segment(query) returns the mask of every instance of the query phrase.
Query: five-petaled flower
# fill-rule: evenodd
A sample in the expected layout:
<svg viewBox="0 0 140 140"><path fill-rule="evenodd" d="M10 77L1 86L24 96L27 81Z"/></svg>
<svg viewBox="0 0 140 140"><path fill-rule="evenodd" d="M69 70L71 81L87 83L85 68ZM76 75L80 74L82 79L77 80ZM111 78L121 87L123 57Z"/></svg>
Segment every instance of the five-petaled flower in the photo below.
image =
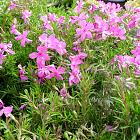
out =
<svg viewBox="0 0 140 140"><path fill-rule="evenodd" d="M57 68L56 69L55 65L48 65L47 68L50 72L51 73L47 75L46 78L49 79L53 78L54 77L58 80L63 80L63 77L60 75L64 74L65 70L65 68L60 66Z"/></svg>
<svg viewBox="0 0 140 140"><path fill-rule="evenodd" d="M90 23L85 20L83 20L80 22L79 23L80 28L77 28L76 31L76 35L78 38L79 36L82 43L86 38L91 39L92 37L92 33L91 33L94 28L94 27L93 23Z"/></svg>
<svg viewBox="0 0 140 140"><path fill-rule="evenodd" d="M48 56L47 51L48 49L44 46L38 46L37 49L38 52L34 52L30 54L29 55L29 56L31 59L35 59L35 57L37 62L38 68L41 68L45 66L45 61L49 61L50 59L49 54Z"/></svg>
<svg viewBox="0 0 140 140"><path fill-rule="evenodd" d="M19 39L21 42L21 46L24 47L25 47L25 43L31 43L33 41L27 38L29 31L25 30L24 32L23 30L23 34L20 34L16 37L14 38L18 41Z"/></svg>

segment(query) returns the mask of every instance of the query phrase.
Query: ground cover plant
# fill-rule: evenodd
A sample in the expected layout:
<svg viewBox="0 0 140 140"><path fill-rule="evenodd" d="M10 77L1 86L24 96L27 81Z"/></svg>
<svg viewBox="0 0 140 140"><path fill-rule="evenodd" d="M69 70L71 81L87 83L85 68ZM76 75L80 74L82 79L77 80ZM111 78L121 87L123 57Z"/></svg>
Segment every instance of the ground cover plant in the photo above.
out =
<svg viewBox="0 0 140 140"><path fill-rule="evenodd" d="M12 1L2 0L0 3L0 139L5 140L57 140L61 139L72 140L134 140L139 139L140 133L140 83L139 79L140 75L140 30L139 26L140 18L140 8L137 4L132 6L130 2L126 4L124 9L118 5L110 3L106 4L101 1L72 1L53 1L60 3L56 5L44 0L28 0Z"/></svg>

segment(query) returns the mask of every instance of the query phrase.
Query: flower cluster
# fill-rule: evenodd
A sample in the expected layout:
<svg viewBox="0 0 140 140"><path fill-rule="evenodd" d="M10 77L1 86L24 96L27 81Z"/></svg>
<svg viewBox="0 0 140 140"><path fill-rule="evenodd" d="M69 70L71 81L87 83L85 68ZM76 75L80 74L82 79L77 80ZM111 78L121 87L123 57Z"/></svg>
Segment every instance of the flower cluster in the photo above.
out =
<svg viewBox="0 0 140 140"><path fill-rule="evenodd" d="M83 61L87 56L84 49L81 46L88 40L94 41L99 40L104 40L110 38L121 40L126 40L126 31L132 28L137 26L139 21L139 13L140 13L139 9L131 9L130 11L136 15L130 13L120 14L122 9L119 4L110 3L106 4L100 0L97 6L93 4L89 6L89 10L85 11L84 10L85 3L81 0L77 4L77 5L74 11L75 15L70 17L67 22L65 16L56 17L58 16L54 13L49 13L45 15L40 16L40 20L42 21L43 32L38 38L37 51L29 54L29 59L35 59L37 66L35 70L38 79L41 81L48 79L56 78L58 80L63 80L64 78L63 74L69 74L69 85L78 84L82 77L80 70L80 65L83 64ZM137 46L135 50L132 50L132 54L135 56L130 56L126 55L126 56L118 55L111 61L113 66L117 60L119 68L121 72L123 67L128 67L131 65L135 65L135 73L139 73L139 61L140 57L139 50L139 46ZM17 21L15 18L13 24L11 28L10 32L16 36L15 39L21 42L20 45L25 48L26 43L32 43L32 40L28 39L29 31L25 29L21 34L17 29ZM66 49L68 45L65 40L61 35L62 29L66 23L67 24L68 29L73 28L75 29L74 40L71 40L74 46L72 50ZM21 17L24 21L28 27L29 22L32 12L28 10L24 10ZM20 77L21 81L25 81L29 79L28 78L25 71L25 67L18 65L19 69ZM57 57L62 61L58 62L54 62L54 57ZM11 3L10 7L18 7L13 3ZM6 55L1 55L1 59L2 61ZM101 12L98 16L95 11ZM60 34L55 33L55 32L57 26L57 30ZM126 21L125 19L129 19ZM139 35L136 36L139 37Z"/></svg>
<svg viewBox="0 0 140 140"><path fill-rule="evenodd" d="M71 62L71 68L72 72L70 72L69 83L70 87L72 84L78 84L80 82L81 76L80 72L79 65L83 63L83 58L84 60L87 56L87 54L80 52L80 53L74 56L70 56L69 58Z"/></svg>
<svg viewBox="0 0 140 140"><path fill-rule="evenodd" d="M37 66L38 70L38 77L42 79L46 78L49 79L53 78L54 77L58 80L63 80L63 76L62 78L61 74L64 74L65 68L64 68L60 66L57 69L56 66L52 64L53 65L46 65L46 61L50 61L50 56L48 54L49 49L52 50L56 51L58 54L62 56L62 55L66 54L67 50L66 52L66 46L65 42L59 40L53 35L47 36L47 34L41 34L43 35L39 36L39 40L41 43L41 45L37 47L37 52L34 52L29 55L30 58L32 59L36 59Z"/></svg>
<svg viewBox="0 0 140 140"><path fill-rule="evenodd" d="M51 59L52 55L51 56L47 54L53 54L49 52L52 51L54 51L58 53L61 57L64 55L69 55L70 64L72 72L67 72L70 74L69 81L69 85L77 84L80 82L81 76L80 69L79 65L83 63L83 61L81 61L87 57L87 54L80 52L76 55L70 55L68 53L66 49L66 44L64 41L60 41L54 34L49 35L45 33L43 33L43 34L38 37L40 38L38 38L41 43L37 48L37 52L34 52L28 55L32 59L36 59L37 67L37 75L41 81L45 79L50 79L54 77L58 80L63 80L62 74L66 73L65 72L65 67L67 67L69 69L66 64L64 67L60 66L56 67L54 64L48 65L48 64ZM86 20L83 22L80 21L80 17L77 21L76 17L72 16L74 17L71 17L71 21L73 21L73 25L76 22L78 22L80 27L81 24L81 28L77 29L78 34L77 37L80 37L81 35L81 40L83 41L87 38L91 39L92 35L90 32L92 27L94 26L90 23L86 22ZM62 16L59 18L57 18L55 14L53 14L49 13L48 16L41 16L41 20L43 21L43 25L44 29L51 30L53 30L53 28L51 24L52 22L56 22L60 26L63 22L65 18ZM80 14L81 18L85 14ZM86 30L86 33L84 33L84 30ZM86 18L86 14L85 16L84 20ZM83 36L82 34L83 32Z"/></svg>
<svg viewBox="0 0 140 140"><path fill-rule="evenodd" d="M113 66L117 60L119 70L120 70L121 73L124 67L127 71L128 73L129 71L129 67L132 66L134 67L134 73L136 76L140 76L140 44L136 43L138 44L134 44L137 46L132 50L131 49L132 56L126 55L122 56L124 55L119 55L115 56L115 57L112 61ZM139 38L139 32L140 32L138 29L136 37L138 39L137 42L138 42L140 41Z"/></svg>
<svg viewBox="0 0 140 140"><path fill-rule="evenodd" d="M76 37L79 38L80 36L80 41L82 42L86 39L92 39L93 36L95 40L103 39L105 39L108 37L113 37L118 38L122 40L125 40L126 37L125 36L126 30L121 26L124 26L124 19L129 15L125 14L122 17L117 14L121 11L121 7L120 6L113 3L113 4L110 3L106 4L103 2L99 2L99 7L96 7L93 11L89 10L89 14L84 14L86 13L81 10L84 4L78 4L79 6L78 14L77 16L73 16L69 17L71 18L70 20L72 24L76 24L80 27L76 29ZM104 14L107 15L107 18L104 18L98 15L96 15L93 17L91 17L92 13L97 10L97 9ZM87 21L90 19L92 18L95 20L92 22ZM90 9L93 7L95 7L94 5L91 5ZM81 0L80 3L82 2ZM79 5L83 5L81 6Z"/></svg>
<svg viewBox="0 0 140 140"><path fill-rule="evenodd" d="M40 18L43 22L43 28L46 30L53 30L53 28L51 24L52 23L54 22L57 23L60 27L61 23L62 25L65 19L65 18L66 17L62 16L58 18L57 17L54 13L48 13L48 15L41 16L41 18Z"/></svg>
<svg viewBox="0 0 140 140"><path fill-rule="evenodd" d="M17 29L17 21L15 18L14 21L11 27L10 32L12 34L16 35L15 40L19 41L20 40L21 41L20 45L23 47L25 47L25 44L28 43L32 43L32 40L28 39L27 37L29 33L29 31L27 30L23 31L23 33L20 33ZM26 14L27 11L25 11L23 17L23 18L26 24L26 22L27 22L29 17L31 16L27 15Z"/></svg>
<svg viewBox="0 0 140 140"><path fill-rule="evenodd" d="M0 64L1 66L3 62L7 55L12 54L12 55L16 53L11 49L12 47L12 43L11 42L9 43L1 43L0 46Z"/></svg>

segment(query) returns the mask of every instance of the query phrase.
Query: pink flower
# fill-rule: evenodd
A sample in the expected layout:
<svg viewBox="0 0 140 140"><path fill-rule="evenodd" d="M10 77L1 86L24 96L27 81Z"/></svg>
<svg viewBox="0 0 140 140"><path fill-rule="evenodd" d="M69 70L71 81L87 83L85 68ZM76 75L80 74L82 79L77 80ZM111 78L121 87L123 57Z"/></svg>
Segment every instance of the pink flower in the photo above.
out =
<svg viewBox="0 0 140 140"><path fill-rule="evenodd" d="M48 22L48 16L46 15L42 16L39 18L44 22Z"/></svg>
<svg viewBox="0 0 140 140"><path fill-rule="evenodd" d="M138 46L133 50L131 50L131 52L135 57L139 55L140 55L140 46Z"/></svg>
<svg viewBox="0 0 140 140"><path fill-rule="evenodd" d="M95 35L94 39L97 40L101 39L105 39L112 34L109 30L109 25L107 21L102 19L102 17L96 15L94 18L95 18L95 21L94 26L96 34Z"/></svg>
<svg viewBox="0 0 140 140"><path fill-rule="evenodd" d="M78 16L71 16L71 20L72 24L77 23L75 22L79 22L88 18L87 14L86 16L85 13L82 13Z"/></svg>
<svg viewBox="0 0 140 140"><path fill-rule="evenodd" d="M80 82L81 76L80 72L79 65L83 63L83 61L81 61L87 57L87 54L80 52L79 54L74 56L70 56L69 58L71 62L71 68L72 72L68 73L70 74L69 80L69 84L70 86L74 84L78 84Z"/></svg>
<svg viewBox="0 0 140 140"><path fill-rule="evenodd" d="M43 33L43 34L39 36L39 40L43 45L47 46L48 42L48 39L47 34Z"/></svg>
<svg viewBox="0 0 140 140"><path fill-rule="evenodd" d="M6 57L7 56L3 54L5 53L0 52L0 65L2 65L4 60Z"/></svg>
<svg viewBox="0 0 140 140"><path fill-rule="evenodd" d="M12 2L11 2L8 8L8 10L12 10L16 8L17 7L16 3Z"/></svg>
<svg viewBox="0 0 140 140"><path fill-rule="evenodd" d="M128 28L130 28L130 29L135 27L138 26L140 18L139 14L137 15L137 14L130 17L130 21L128 23Z"/></svg>
<svg viewBox="0 0 140 140"><path fill-rule="evenodd" d="M128 28L132 28L137 26L138 24L138 22L134 20L131 20L128 24Z"/></svg>
<svg viewBox="0 0 140 140"><path fill-rule="evenodd" d="M70 74L69 81L69 85L72 86L74 84L78 84L79 83L81 78L81 74L77 71L73 71L68 74Z"/></svg>
<svg viewBox="0 0 140 140"><path fill-rule="evenodd" d="M60 66L56 69L54 65L48 65L47 68L50 72L50 74L45 77L48 79L50 79L54 77L58 80L63 80L63 77L60 75L64 74L65 70L65 68Z"/></svg>
<svg viewBox="0 0 140 140"><path fill-rule="evenodd" d="M68 97L68 95L67 91L65 87L63 87L60 91L60 96L64 98Z"/></svg>
<svg viewBox="0 0 140 140"><path fill-rule="evenodd" d="M137 14L139 12L140 14L140 7L136 7L134 10Z"/></svg>
<svg viewBox="0 0 140 140"><path fill-rule="evenodd" d="M20 78L22 82L25 81L29 80L28 79L28 77L24 75L26 74L25 70L25 67L22 67L20 63L18 66L19 70Z"/></svg>
<svg viewBox="0 0 140 140"><path fill-rule="evenodd" d="M11 51L12 45L11 41L10 43L6 44L7 43L0 44L0 50L4 52L7 52L9 54L15 54L15 53L12 49Z"/></svg>
<svg viewBox="0 0 140 140"><path fill-rule="evenodd" d="M71 62L71 69L73 67L77 67L79 65L83 63L83 61L81 61L87 57L87 54L83 53L79 53L79 54L74 56L70 56L69 58Z"/></svg>
<svg viewBox="0 0 140 140"><path fill-rule="evenodd" d="M13 108L14 107L10 106L5 107L3 102L2 101L1 99L0 101L0 118L3 114L7 117L10 117L11 113L13 109Z"/></svg>
<svg viewBox="0 0 140 140"><path fill-rule="evenodd" d="M113 126L109 125L108 126L107 124L106 129L108 132L112 132L114 130Z"/></svg>
<svg viewBox="0 0 140 140"><path fill-rule="evenodd" d="M41 16L41 18L40 18L43 22L43 27L48 30L53 30L52 26L50 24L47 16L45 15L46 16Z"/></svg>
<svg viewBox="0 0 140 140"><path fill-rule="evenodd" d="M79 21L79 26L82 28L77 28L76 31L76 36L81 38L79 39L83 42L86 38L91 39L92 37L92 33L90 32L94 29L94 25L91 23L87 22L84 20L80 22Z"/></svg>
<svg viewBox="0 0 140 140"><path fill-rule="evenodd" d="M4 104L0 98L0 109L2 109L4 105Z"/></svg>
<svg viewBox="0 0 140 140"><path fill-rule="evenodd" d="M99 3L100 11L104 13L109 16L116 16L119 11L120 13L121 9L121 8L119 4L112 3L110 2L106 4L102 1L99 1Z"/></svg>
<svg viewBox="0 0 140 140"><path fill-rule="evenodd" d="M54 37L56 36L53 35L49 36L48 40L47 44L48 42L47 48L52 49L59 53L59 55L63 55L67 53L66 48L66 43L62 41L60 41L56 38Z"/></svg>
<svg viewBox="0 0 140 140"><path fill-rule="evenodd" d="M78 46L74 46L72 49L73 51L77 51L80 52L81 50L80 46L76 45Z"/></svg>
<svg viewBox="0 0 140 140"><path fill-rule="evenodd" d="M135 58L135 64L136 66L140 66L140 55L137 55Z"/></svg>
<svg viewBox="0 0 140 140"><path fill-rule="evenodd" d="M126 39L125 35L126 31L120 27L116 26L110 26L110 31L114 37L120 38L121 40L125 40Z"/></svg>
<svg viewBox="0 0 140 140"><path fill-rule="evenodd" d="M10 43L6 44L7 43L1 44L0 45L0 49L2 49L2 51L7 52L9 54L15 54L15 53L12 49L11 51L12 45L11 41Z"/></svg>
<svg viewBox="0 0 140 140"><path fill-rule="evenodd" d="M95 10L96 12L97 6L94 4L92 4L89 9L88 11L90 12L91 15Z"/></svg>
<svg viewBox="0 0 140 140"><path fill-rule="evenodd" d="M12 26L11 25L10 33L16 35L20 35L21 34L16 28L17 24L17 20L15 19L14 18L14 22Z"/></svg>
<svg viewBox="0 0 140 140"><path fill-rule="evenodd" d="M7 117L10 117L11 113L13 109L13 107L9 107L11 106L7 107L2 107L4 108L0 110L0 116L4 115L3 114Z"/></svg>
<svg viewBox="0 0 140 140"><path fill-rule="evenodd" d="M113 77L117 80L120 80L122 78L118 75L116 75Z"/></svg>
<svg viewBox="0 0 140 140"><path fill-rule="evenodd" d="M122 68L128 68L130 65L134 64L134 58L132 57L127 55L123 56L121 55L117 55L115 58L117 62L118 60L118 66L120 71L122 72Z"/></svg>
<svg viewBox="0 0 140 140"><path fill-rule="evenodd" d="M3 62L7 55L8 54L15 54L15 52L11 49L12 47L12 43L11 42L7 44L5 43L1 43L0 46L0 64L1 66Z"/></svg>
<svg viewBox="0 0 140 140"><path fill-rule="evenodd" d="M19 40L21 40L21 46L24 47L25 47L25 43L31 43L33 41L27 38L29 31L25 30L27 31L23 31L23 34L20 34L16 37L14 38L18 41Z"/></svg>
<svg viewBox="0 0 140 140"><path fill-rule="evenodd" d="M64 22L65 18L64 16L60 16L62 17L58 18L56 22L60 25Z"/></svg>
<svg viewBox="0 0 140 140"><path fill-rule="evenodd" d="M51 22L55 22L56 20L56 15L54 13L50 13L49 12L48 17Z"/></svg>
<svg viewBox="0 0 140 140"><path fill-rule="evenodd" d="M24 104L20 106L19 110L25 110L27 106L28 105Z"/></svg>
<svg viewBox="0 0 140 140"><path fill-rule="evenodd" d="M83 0L80 0L77 5L75 9L75 12L79 14L80 13L82 8L83 8L84 2L83 4Z"/></svg>
<svg viewBox="0 0 140 140"><path fill-rule="evenodd" d="M42 79L43 79L48 75L50 74L50 71L49 71L47 66L42 67L38 68L38 77Z"/></svg>
<svg viewBox="0 0 140 140"><path fill-rule="evenodd" d="M66 48L66 43L62 41L61 40L58 44L58 45L55 49L59 54L60 55L66 54L67 52L65 48Z"/></svg>
<svg viewBox="0 0 140 140"><path fill-rule="evenodd" d="M44 58L40 59L39 58L37 59L36 60L38 70L44 68L45 68L46 60Z"/></svg>
<svg viewBox="0 0 140 140"><path fill-rule="evenodd" d="M26 24L27 22L28 24L29 18L32 14L30 11L26 10L22 12L22 18Z"/></svg>
<svg viewBox="0 0 140 140"><path fill-rule="evenodd" d="M41 68L45 66L45 61L49 61L50 59L49 55L47 53L47 48L44 46L38 46L37 49L38 52L34 52L30 54L29 53L29 57L32 59L36 59L35 58L37 59L37 64L39 68Z"/></svg>

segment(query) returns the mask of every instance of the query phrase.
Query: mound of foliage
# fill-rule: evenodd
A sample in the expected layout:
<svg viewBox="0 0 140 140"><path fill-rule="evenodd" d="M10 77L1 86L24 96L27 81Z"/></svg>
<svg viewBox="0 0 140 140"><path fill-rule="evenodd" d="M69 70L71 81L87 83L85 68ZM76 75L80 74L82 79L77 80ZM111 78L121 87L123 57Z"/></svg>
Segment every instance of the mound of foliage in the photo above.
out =
<svg viewBox="0 0 140 140"><path fill-rule="evenodd" d="M140 136L140 83L139 79L140 75L140 31L139 27L140 17L140 8L129 4L125 4L125 10L118 4L110 3L106 4L101 1L93 3L86 2L81 0L78 2L73 1L73 5L66 10L62 7L53 7L44 0L28 0L12 1L2 0L0 3L0 100L0 139L5 140L57 140L61 139L72 140L109 140L123 139L134 140Z"/></svg>

